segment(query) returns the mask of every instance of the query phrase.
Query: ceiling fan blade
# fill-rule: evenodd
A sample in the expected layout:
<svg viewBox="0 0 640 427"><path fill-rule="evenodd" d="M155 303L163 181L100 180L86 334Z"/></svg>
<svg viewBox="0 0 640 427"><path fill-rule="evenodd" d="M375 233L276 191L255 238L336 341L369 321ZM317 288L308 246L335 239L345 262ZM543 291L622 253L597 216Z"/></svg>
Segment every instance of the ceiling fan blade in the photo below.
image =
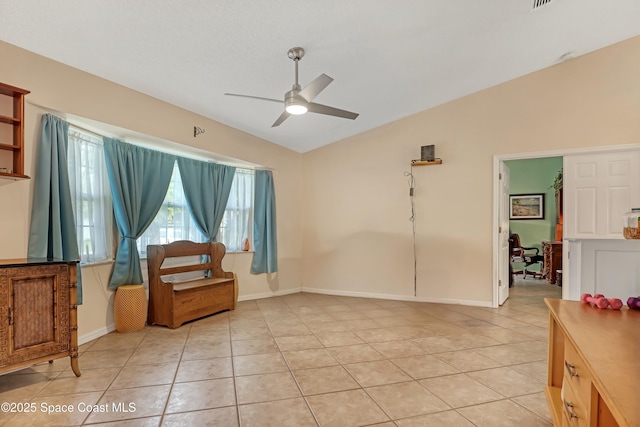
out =
<svg viewBox="0 0 640 427"><path fill-rule="evenodd" d="M272 127L276 127L280 125L283 121L287 119L290 115L291 114L286 111L283 111L283 112L273 124Z"/></svg>
<svg viewBox="0 0 640 427"><path fill-rule="evenodd" d="M275 102L283 104L285 102L282 100L261 97L246 95L229 93L225 93L224 95L231 96L247 98Z"/></svg>
<svg viewBox="0 0 640 427"><path fill-rule="evenodd" d="M314 80L299 92L299 95L305 99L310 102L323 90L334 80L325 74L322 74Z"/></svg>
<svg viewBox="0 0 640 427"><path fill-rule="evenodd" d="M320 104L309 102L308 105L308 111L310 112L328 115L344 118L355 120L360 114Z"/></svg>

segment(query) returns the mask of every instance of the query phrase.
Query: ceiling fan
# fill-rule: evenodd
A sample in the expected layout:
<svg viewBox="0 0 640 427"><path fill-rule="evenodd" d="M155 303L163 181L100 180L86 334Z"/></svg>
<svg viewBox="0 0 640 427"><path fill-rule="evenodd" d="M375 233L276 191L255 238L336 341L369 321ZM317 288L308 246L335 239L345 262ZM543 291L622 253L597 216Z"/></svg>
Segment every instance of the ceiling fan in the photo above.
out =
<svg viewBox="0 0 640 427"><path fill-rule="evenodd" d="M325 74L322 74L302 89L298 82L298 63L303 57L305 53L304 49L300 47L293 47L288 52L288 57L295 62L295 82L291 90L285 93L283 100L246 95L229 93L224 95L241 97L281 103L285 105L285 110L277 119L273 124L272 127L278 126L291 115L300 115L309 112L350 119L356 119L359 114L344 110L312 102L313 99L334 80Z"/></svg>

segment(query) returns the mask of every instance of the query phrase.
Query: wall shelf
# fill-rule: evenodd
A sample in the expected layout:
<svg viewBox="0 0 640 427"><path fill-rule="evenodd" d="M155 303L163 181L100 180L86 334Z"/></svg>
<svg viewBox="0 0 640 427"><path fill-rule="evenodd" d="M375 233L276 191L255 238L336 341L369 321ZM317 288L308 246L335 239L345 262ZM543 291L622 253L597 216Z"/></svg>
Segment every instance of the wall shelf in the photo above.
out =
<svg viewBox="0 0 640 427"><path fill-rule="evenodd" d="M30 93L29 91L2 83L0 83L0 171L1 185L16 179L24 179L28 178L24 173L24 96Z"/></svg>
<svg viewBox="0 0 640 427"><path fill-rule="evenodd" d="M432 161L430 161L412 160L411 163L412 166L423 166L438 165L442 164L442 159L436 159Z"/></svg>

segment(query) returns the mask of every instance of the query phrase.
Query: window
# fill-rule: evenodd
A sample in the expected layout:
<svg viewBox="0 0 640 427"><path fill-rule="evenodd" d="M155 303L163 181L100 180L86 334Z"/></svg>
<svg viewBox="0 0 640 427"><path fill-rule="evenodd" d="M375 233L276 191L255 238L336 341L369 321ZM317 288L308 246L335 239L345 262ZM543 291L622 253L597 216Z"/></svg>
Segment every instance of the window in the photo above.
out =
<svg viewBox="0 0 640 427"><path fill-rule="evenodd" d="M106 170L102 138L73 127L69 127L69 144L67 152L68 157L69 179L73 209L75 218L79 251L82 263L90 263L113 259L113 215L112 200Z"/></svg>
<svg viewBox="0 0 640 427"><path fill-rule="evenodd" d="M251 170L236 168L232 185L224 216L218 234L217 239L224 244L229 252L237 252L242 250L244 239L252 240L253 206L253 194L254 172Z"/></svg>
<svg viewBox="0 0 640 427"><path fill-rule="evenodd" d="M183 189L178 166L176 162L167 194L162 207L149 227L137 241L137 245L141 258L145 258L147 244L164 244L179 240L189 240L199 242L206 241L205 237L198 229L189 212ZM217 236L217 240L224 243L228 252L242 251L243 242L246 237L251 242L251 229L253 213L253 190L254 174L252 170L241 169L237 168L234 177L224 216Z"/></svg>
<svg viewBox="0 0 640 427"><path fill-rule="evenodd" d="M184 193L178 166L176 161L171 180L162 206L152 223L137 241L138 250L141 258L146 258L146 249L148 244L166 244L178 240L189 240L197 242L201 242L205 241L205 237L198 229L189 212L188 207Z"/></svg>
<svg viewBox="0 0 640 427"><path fill-rule="evenodd" d="M68 165L72 202L76 224L78 245L82 263L91 263L113 259L115 242L112 198L106 171L102 137L71 126L69 130ZM146 247L150 244L165 244L178 240L205 241L205 237L198 229L189 212L178 167L176 161L170 184L162 206L152 223L137 241L140 258L146 258ZM228 252L242 251L244 239L252 240L254 171L236 168L229 198L217 238L221 242L225 244Z"/></svg>

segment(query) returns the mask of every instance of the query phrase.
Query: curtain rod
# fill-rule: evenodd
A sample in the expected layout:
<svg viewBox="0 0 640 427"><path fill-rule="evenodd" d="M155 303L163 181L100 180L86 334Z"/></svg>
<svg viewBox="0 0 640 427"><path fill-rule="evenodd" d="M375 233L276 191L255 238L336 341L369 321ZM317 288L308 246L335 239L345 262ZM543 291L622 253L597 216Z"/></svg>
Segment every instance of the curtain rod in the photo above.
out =
<svg viewBox="0 0 640 427"><path fill-rule="evenodd" d="M83 131L91 134L98 137L104 137L104 135L101 135L97 133L94 131L87 129L72 122L66 119L63 120L65 120L72 126Z"/></svg>
<svg viewBox="0 0 640 427"><path fill-rule="evenodd" d="M102 135L93 130L90 130L82 126L75 123L67 118L65 113L29 100L26 100L27 103L37 107L48 111L62 120L66 121L74 127L98 137L103 137L105 136L113 138L122 139L116 135ZM231 162L227 162L218 160L197 158L196 160L200 160L215 163L225 164L243 169L258 170L266 170L275 171L275 168L264 166L252 166ZM140 145L130 141L124 141L124 142L139 146ZM175 144L184 145L170 141L168 141ZM162 151L161 149L156 151Z"/></svg>
<svg viewBox="0 0 640 427"><path fill-rule="evenodd" d="M90 130L78 124L73 122L73 121L66 117L66 114L62 112L40 104L27 100L27 103L48 111L60 119L65 121L74 127L84 131L91 134L95 136L103 137L107 135L102 135L93 130ZM109 136L112 137L114 136Z"/></svg>

